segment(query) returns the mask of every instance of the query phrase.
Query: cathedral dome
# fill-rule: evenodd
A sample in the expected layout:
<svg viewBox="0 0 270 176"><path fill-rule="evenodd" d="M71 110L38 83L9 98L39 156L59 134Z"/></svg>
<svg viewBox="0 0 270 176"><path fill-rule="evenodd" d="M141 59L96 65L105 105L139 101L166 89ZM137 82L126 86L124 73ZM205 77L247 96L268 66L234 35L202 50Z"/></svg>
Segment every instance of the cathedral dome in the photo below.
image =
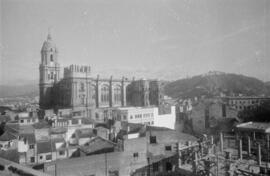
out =
<svg viewBox="0 0 270 176"><path fill-rule="evenodd" d="M42 47L41 52L44 51L50 51L51 50L57 52L57 49L55 44L52 39L51 34L48 34L47 39L48 40L45 40Z"/></svg>

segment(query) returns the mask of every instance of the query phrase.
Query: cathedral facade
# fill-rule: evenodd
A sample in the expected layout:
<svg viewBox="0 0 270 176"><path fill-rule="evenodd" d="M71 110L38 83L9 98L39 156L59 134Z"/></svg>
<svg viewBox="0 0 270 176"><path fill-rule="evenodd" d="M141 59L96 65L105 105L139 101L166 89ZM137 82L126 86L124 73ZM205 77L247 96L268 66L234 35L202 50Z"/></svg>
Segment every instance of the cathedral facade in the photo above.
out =
<svg viewBox="0 0 270 176"><path fill-rule="evenodd" d="M39 85L40 91L40 109L59 109L63 108L80 109L85 109L90 112L94 109L105 108L109 108L129 106L148 106L152 105L159 106L161 96L159 82L156 80L129 80L123 76L121 79L114 79L111 77L107 79L103 79L98 76L94 78L91 74L91 66L70 65L69 67L64 68L64 73L63 78L60 78L60 65L57 57L58 51L56 46L52 39L50 33L44 42L41 51L41 62L39 67L40 73L40 81Z"/></svg>

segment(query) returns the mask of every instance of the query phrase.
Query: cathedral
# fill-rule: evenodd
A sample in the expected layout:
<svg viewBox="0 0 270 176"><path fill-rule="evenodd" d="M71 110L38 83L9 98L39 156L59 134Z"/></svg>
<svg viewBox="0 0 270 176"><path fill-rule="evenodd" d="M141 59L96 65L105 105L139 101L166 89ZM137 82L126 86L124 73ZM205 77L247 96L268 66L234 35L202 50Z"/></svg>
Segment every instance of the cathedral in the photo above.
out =
<svg viewBox="0 0 270 176"><path fill-rule="evenodd" d="M49 109L71 109L73 113L77 113L91 116L101 110L129 106L159 106L161 97L160 90L160 83L156 80L147 80L143 79L137 80L129 80L124 77L115 80L112 76L107 79L100 78L99 76L93 77L91 74L91 67L89 66L74 65L64 68L64 73L63 78L60 78L60 65L57 58L58 50L50 34L48 34L47 38L44 42L41 51L41 62L39 67L40 75L39 85L40 93L40 108L44 110Z"/></svg>

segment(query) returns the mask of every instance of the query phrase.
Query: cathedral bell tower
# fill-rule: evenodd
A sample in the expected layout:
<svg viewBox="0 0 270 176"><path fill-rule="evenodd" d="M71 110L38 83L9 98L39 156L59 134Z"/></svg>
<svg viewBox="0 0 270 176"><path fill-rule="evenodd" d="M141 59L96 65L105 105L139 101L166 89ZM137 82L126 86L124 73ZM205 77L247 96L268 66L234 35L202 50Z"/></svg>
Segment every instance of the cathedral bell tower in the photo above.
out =
<svg viewBox="0 0 270 176"><path fill-rule="evenodd" d="M39 85L40 91L40 97L39 104L41 109L48 109L53 107L54 105L53 96L54 88L55 84L59 81L59 76L60 68L59 64L57 60L57 56L58 52L56 46L53 41L50 32L47 37L47 40L44 41L41 51L41 62L39 67L40 75Z"/></svg>

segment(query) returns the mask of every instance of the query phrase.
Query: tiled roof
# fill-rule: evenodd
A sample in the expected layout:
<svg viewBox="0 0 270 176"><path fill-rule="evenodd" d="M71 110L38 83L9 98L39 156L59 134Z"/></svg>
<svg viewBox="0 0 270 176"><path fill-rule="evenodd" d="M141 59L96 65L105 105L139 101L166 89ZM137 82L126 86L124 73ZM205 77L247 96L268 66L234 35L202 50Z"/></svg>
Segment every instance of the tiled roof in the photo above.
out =
<svg viewBox="0 0 270 176"><path fill-rule="evenodd" d="M5 106L0 106L0 113L7 111L5 110L11 111L13 110L9 107Z"/></svg>
<svg viewBox="0 0 270 176"><path fill-rule="evenodd" d="M28 142L28 144L35 144L35 142L36 142L34 133L26 134L28 133L24 134L20 134L19 137L22 138L26 139Z"/></svg>
<svg viewBox="0 0 270 176"><path fill-rule="evenodd" d="M16 139L17 137L13 134L7 131L5 131L0 137L0 141L8 141Z"/></svg>
<svg viewBox="0 0 270 176"><path fill-rule="evenodd" d="M94 120L87 118L82 118L81 121L82 119L82 124L93 124L94 122Z"/></svg>
<svg viewBox="0 0 270 176"><path fill-rule="evenodd" d="M10 161L17 162L18 164L19 160L19 154L17 150L18 149L13 149L15 150L0 151L0 157Z"/></svg>
<svg viewBox="0 0 270 176"><path fill-rule="evenodd" d="M95 125L95 128L101 127L104 128L109 129L109 125L106 123L99 123Z"/></svg>
<svg viewBox="0 0 270 176"><path fill-rule="evenodd" d="M48 153L56 151L55 144L50 140L46 141L43 141L37 142L37 152L38 154L43 153Z"/></svg>
<svg viewBox="0 0 270 176"><path fill-rule="evenodd" d="M10 168L11 168L15 169L12 171L17 171L17 174L14 175L16 175L20 173L21 175L42 176L48 176L50 175L39 171L38 171L26 166L18 164L19 160L18 162L19 155L18 157L18 152L14 150L15 151L10 151L14 157L15 158L16 156L16 159L14 160L9 158L5 158L1 156L0 161L0 165ZM7 175L14 174L10 173L4 174L2 171L2 174Z"/></svg>
<svg viewBox="0 0 270 176"><path fill-rule="evenodd" d="M67 132L67 129L63 127L59 127L57 128L52 128L50 132L52 133L50 134L63 134Z"/></svg>
<svg viewBox="0 0 270 176"><path fill-rule="evenodd" d="M178 132L174 130L170 130L172 131L149 131L149 134L157 137L158 142L164 143L181 142L191 141L195 142L198 141L198 138L189 134L183 133Z"/></svg>
<svg viewBox="0 0 270 176"><path fill-rule="evenodd" d="M96 136L93 131L93 129L78 129L77 131L76 129L76 134L77 134L79 138L87 138Z"/></svg>
<svg viewBox="0 0 270 176"><path fill-rule="evenodd" d="M11 120L10 116L8 115L0 115L0 122L7 122Z"/></svg>
<svg viewBox="0 0 270 176"><path fill-rule="evenodd" d="M35 129L38 129L49 128L50 126L47 122L43 121L36 123L32 125Z"/></svg>
<svg viewBox="0 0 270 176"><path fill-rule="evenodd" d="M84 146L80 147L81 151L83 151L85 153L94 153L92 152L98 151L104 149L112 148L116 146L116 144L108 140L104 139L101 137L98 136L88 142Z"/></svg>
<svg viewBox="0 0 270 176"><path fill-rule="evenodd" d="M13 133L19 133L19 130L20 128L18 123L7 123L5 127L5 130L10 132L11 133L15 134Z"/></svg>

